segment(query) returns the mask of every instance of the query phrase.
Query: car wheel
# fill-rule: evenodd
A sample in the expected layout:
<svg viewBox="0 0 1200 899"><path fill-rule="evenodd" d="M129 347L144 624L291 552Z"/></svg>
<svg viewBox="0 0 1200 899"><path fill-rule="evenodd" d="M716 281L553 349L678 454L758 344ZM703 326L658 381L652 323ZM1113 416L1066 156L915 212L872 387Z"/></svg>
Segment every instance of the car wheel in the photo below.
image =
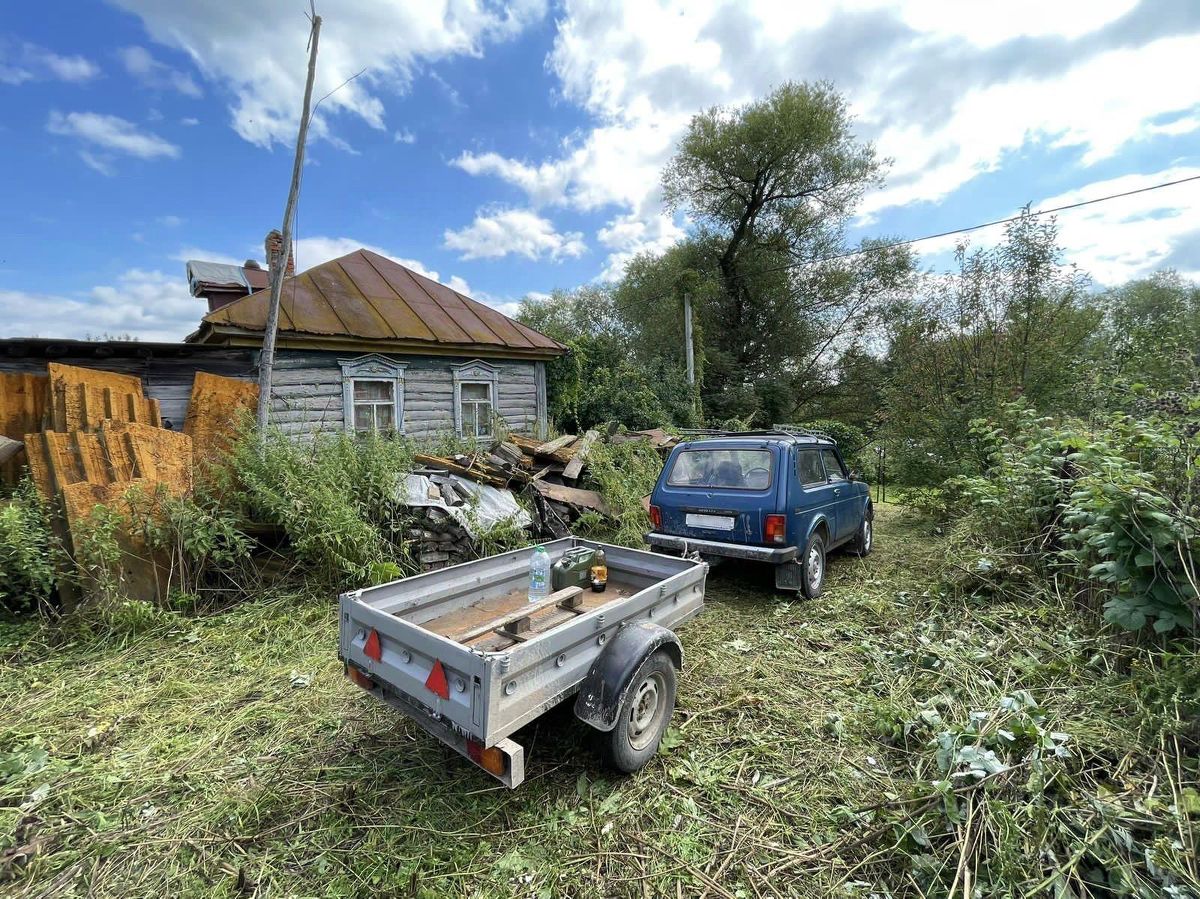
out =
<svg viewBox="0 0 1200 899"><path fill-rule="evenodd" d="M646 659L632 678L613 730L603 735L603 754L608 765L622 773L632 773L642 768L656 753L674 711L677 685L677 676L673 662L664 651L656 651Z"/></svg>
<svg viewBox="0 0 1200 899"><path fill-rule="evenodd" d="M824 540L820 534L814 533L806 543L801 561L802 569L801 589L805 597L812 599L818 598L822 593L825 576L826 557Z"/></svg>
<svg viewBox="0 0 1200 899"><path fill-rule="evenodd" d="M865 517L856 536L853 547L853 551L860 557L864 557L870 554L873 548L874 543L873 522L870 517Z"/></svg>

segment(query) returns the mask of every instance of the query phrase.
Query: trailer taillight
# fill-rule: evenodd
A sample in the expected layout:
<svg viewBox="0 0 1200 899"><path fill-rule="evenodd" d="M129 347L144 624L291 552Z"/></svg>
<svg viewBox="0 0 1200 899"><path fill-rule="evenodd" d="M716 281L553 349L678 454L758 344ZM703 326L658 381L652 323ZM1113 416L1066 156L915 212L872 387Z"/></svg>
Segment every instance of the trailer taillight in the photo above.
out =
<svg viewBox="0 0 1200 899"><path fill-rule="evenodd" d="M786 516L779 514L770 514L765 517L764 524L764 542L768 543L781 544L786 543Z"/></svg>
<svg viewBox="0 0 1200 899"><path fill-rule="evenodd" d="M661 509L655 505L649 505L649 514L652 525L656 530L661 528L662 524L662 518Z"/></svg>
<svg viewBox="0 0 1200 899"><path fill-rule="evenodd" d="M370 691L375 688L375 682L368 676L352 665L346 665L346 671L347 677L354 683L364 689Z"/></svg>
<svg viewBox="0 0 1200 899"><path fill-rule="evenodd" d="M507 760L504 754L496 747L486 748L480 742L473 740L467 740L466 747L469 758L478 765L494 775L502 776L506 773L507 765Z"/></svg>

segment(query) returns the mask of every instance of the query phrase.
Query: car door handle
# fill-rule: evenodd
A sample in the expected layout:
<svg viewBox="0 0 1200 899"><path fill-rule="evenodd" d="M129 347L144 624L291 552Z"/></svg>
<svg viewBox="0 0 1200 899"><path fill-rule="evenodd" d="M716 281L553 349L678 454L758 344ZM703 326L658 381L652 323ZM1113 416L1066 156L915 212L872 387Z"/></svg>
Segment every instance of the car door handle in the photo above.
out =
<svg viewBox="0 0 1200 899"><path fill-rule="evenodd" d="M832 493L836 496L840 496L841 492L841 488L835 488Z"/></svg>

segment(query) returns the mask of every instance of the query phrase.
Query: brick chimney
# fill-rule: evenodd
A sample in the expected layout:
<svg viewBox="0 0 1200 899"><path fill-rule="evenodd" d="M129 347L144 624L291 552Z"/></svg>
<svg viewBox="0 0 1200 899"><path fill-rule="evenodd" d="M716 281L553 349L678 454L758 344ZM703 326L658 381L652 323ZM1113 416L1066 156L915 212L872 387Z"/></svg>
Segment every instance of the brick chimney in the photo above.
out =
<svg viewBox="0 0 1200 899"><path fill-rule="evenodd" d="M274 229L268 233L265 239L265 253L269 272L274 273L279 263L283 248L283 238L280 230ZM284 273L285 278L295 275L294 254L289 247Z"/></svg>

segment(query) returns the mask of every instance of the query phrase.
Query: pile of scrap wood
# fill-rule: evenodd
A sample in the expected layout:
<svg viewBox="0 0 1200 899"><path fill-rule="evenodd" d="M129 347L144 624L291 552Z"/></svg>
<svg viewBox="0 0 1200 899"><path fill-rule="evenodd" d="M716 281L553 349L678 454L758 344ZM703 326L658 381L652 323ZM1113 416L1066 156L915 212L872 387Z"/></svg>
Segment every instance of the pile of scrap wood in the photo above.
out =
<svg viewBox="0 0 1200 899"><path fill-rule="evenodd" d="M503 521L526 529L532 522L531 517L518 503L510 491L480 483L435 469L423 468L405 476L399 501L415 513L407 531L409 547L424 571L442 568L476 557L478 548L478 538Z"/></svg>
<svg viewBox="0 0 1200 899"><path fill-rule="evenodd" d="M50 504L59 538L74 557L96 505L118 505L135 485L148 498L163 492L176 496L189 494L193 485L193 436L164 429L158 401L145 396L140 379L127 374L49 363L46 375L0 375L0 433L6 437L5 452L20 444L8 462L27 465L31 479ZM232 385L217 385L207 375L194 385L193 404L199 412L188 417L189 425L200 428L196 438L204 443L221 440L220 427L205 421L205 408L226 417L231 406L254 405L258 385L222 378ZM137 535L125 533L115 535L123 552L117 576L128 596L141 599L161 598L166 587L156 559ZM221 395L220 403L206 402L205 395L216 387ZM82 597L62 596L68 606ZM22 432L19 440L13 436L18 426Z"/></svg>
<svg viewBox="0 0 1200 899"><path fill-rule="evenodd" d="M541 536L562 537L569 533L572 523L588 511L608 517L613 513L598 492L582 488L589 453L596 444L645 441L661 453L668 452L679 440L659 429L622 433L614 423L603 431L590 430L581 436L570 434L546 441L515 434L473 453L447 457L419 454L415 459L428 470L457 475L482 484L524 492L529 497L537 532Z"/></svg>

